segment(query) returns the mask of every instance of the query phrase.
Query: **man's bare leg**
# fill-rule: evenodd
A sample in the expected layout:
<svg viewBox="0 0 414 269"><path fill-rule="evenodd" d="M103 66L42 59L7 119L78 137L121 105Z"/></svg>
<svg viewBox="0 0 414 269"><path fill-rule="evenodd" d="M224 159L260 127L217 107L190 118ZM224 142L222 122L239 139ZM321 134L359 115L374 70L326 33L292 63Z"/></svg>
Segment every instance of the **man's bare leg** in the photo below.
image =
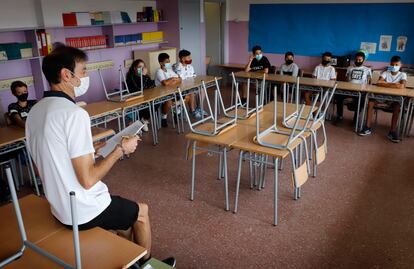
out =
<svg viewBox="0 0 414 269"><path fill-rule="evenodd" d="M133 224L133 228L134 242L143 247L147 250L147 254L143 257L144 260L149 259L151 256L151 230L149 217L148 210L148 205L143 203L139 203L139 215L137 221Z"/></svg>

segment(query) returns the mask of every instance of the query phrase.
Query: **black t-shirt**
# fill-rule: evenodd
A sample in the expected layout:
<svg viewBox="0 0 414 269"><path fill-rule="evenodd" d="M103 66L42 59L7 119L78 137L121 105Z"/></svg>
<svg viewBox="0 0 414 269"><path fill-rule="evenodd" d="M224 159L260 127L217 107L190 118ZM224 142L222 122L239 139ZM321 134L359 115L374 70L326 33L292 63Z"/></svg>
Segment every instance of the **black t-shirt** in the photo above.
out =
<svg viewBox="0 0 414 269"><path fill-rule="evenodd" d="M131 93L139 91L141 88L141 80L139 76L135 75L131 72L128 72L127 75L126 82L128 86L128 88ZM143 80L143 89L147 89L155 87L155 82L147 75L143 75L142 82Z"/></svg>
<svg viewBox="0 0 414 269"><path fill-rule="evenodd" d="M251 71L253 72L263 70L267 68L271 68L271 65L269 61L266 56L264 56L258 61L255 57L252 61L250 65Z"/></svg>
<svg viewBox="0 0 414 269"><path fill-rule="evenodd" d="M9 116L12 121L14 122L14 115L17 114L21 117L22 120L26 120L27 117L29 112L34 105L35 105L37 101L35 100L27 100L27 104L25 107L21 107L18 103L19 102L9 104L8 109Z"/></svg>

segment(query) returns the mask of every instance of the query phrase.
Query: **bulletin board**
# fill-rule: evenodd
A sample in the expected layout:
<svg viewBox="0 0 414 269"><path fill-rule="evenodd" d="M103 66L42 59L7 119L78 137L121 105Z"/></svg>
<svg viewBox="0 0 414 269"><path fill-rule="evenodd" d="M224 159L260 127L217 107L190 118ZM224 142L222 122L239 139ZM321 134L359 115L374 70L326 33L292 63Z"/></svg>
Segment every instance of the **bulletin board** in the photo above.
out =
<svg viewBox="0 0 414 269"><path fill-rule="evenodd" d="M266 53L283 54L287 51L293 51L296 55L311 56L320 56L324 51L329 51L338 56L352 54L359 50L362 42L376 43L376 54L370 54L368 60L388 62L391 57L395 55L401 56L404 63L409 64L414 64L414 3L397 3L347 4L340 3L336 4L250 4L249 33L249 47L260 45ZM384 42L392 38L390 44L389 51L380 51L380 36L385 36ZM406 44L403 49L400 41L406 37ZM400 44L399 51L396 46Z"/></svg>

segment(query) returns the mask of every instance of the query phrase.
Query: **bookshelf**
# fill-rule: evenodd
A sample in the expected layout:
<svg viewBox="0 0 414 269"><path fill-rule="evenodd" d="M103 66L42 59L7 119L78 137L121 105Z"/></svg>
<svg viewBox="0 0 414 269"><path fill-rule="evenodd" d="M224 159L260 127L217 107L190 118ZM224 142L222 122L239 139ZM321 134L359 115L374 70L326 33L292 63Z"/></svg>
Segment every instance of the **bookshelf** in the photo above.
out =
<svg viewBox="0 0 414 269"><path fill-rule="evenodd" d="M83 50L88 54L89 62L96 62L110 60L114 61L114 67L112 71L115 75L107 73L109 87L116 87L117 83L117 70L120 64L126 59L131 59L133 50L158 48L164 44L168 44L167 40L159 40L152 42L115 46L115 36L120 35L127 35L145 32L153 32L160 31L159 25L168 24L168 21L161 21L157 22L145 22L119 23L98 25L76 26L59 26L53 27L45 26L33 28L22 28L0 29L0 36L1 43L30 43L32 46L32 57L0 61L0 80L4 80L29 76L33 76L33 85L29 86L29 97L39 99L43 97L43 92L48 89L48 84L42 73L41 67L44 56L40 54L38 45L36 31L43 30L51 35L51 43L60 42L66 44L66 38L75 37L81 37L99 35L103 35L107 37L106 48L87 49ZM104 99L102 88L97 72L90 72L91 87L84 98L90 102ZM15 102L15 98L11 94L9 89L0 89L0 94L1 104L4 110L10 102Z"/></svg>

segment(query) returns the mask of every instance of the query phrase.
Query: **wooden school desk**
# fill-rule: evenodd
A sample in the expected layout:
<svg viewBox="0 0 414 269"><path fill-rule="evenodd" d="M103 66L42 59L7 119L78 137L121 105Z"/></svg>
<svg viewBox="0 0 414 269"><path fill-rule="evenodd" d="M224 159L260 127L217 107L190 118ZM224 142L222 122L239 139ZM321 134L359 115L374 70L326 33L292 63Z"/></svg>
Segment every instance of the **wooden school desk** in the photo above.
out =
<svg viewBox="0 0 414 269"><path fill-rule="evenodd" d="M173 100L178 101L177 94L178 92L177 87L179 87L183 94L188 94L192 92L199 92L201 88L203 80L207 88L211 87L215 85L215 77L211 76L199 76L183 80L180 85L170 86L161 86L150 89L144 92L144 99L148 102L150 102L150 109L152 109L152 114L154 118L152 123L155 127L155 141L154 145L158 143L158 138L157 131L159 127L157 127L158 123L157 114L155 107L169 100ZM200 106L203 107L203 102L201 94L199 94L200 98ZM179 119L177 114L176 116L177 124ZM216 79L220 80L221 76ZM177 132L180 132L179 127Z"/></svg>
<svg viewBox="0 0 414 269"><path fill-rule="evenodd" d="M406 88L399 89L397 88L391 88L383 87L375 85L367 85L363 90L367 93L365 101L362 119L363 123L366 121L365 116L369 100L369 99L373 99L379 101L388 101L395 102L399 103L401 108L398 121L398 132L400 135L405 128L403 120L402 122L404 107L404 102L405 98L410 97L410 96L414 90Z"/></svg>
<svg viewBox="0 0 414 269"><path fill-rule="evenodd" d="M12 152L20 150L24 151L25 156L27 156L27 162L29 166L29 175L33 181L35 186L36 194L40 195L34 170L31 157L27 149L25 137L25 131L23 128L16 126L10 126L8 127L0 128L0 155L3 155Z"/></svg>
<svg viewBox="0 0 414 269"><path fill-rule="evenodd" d="M74 264L75 260L73 242L73 233L53 217L50 211L50 206L46 199L33 195L29 195L19 200L20 206L28 240L57 257L70 264ZM127 268L147 253L145 249L108 231L98 228L85 231L80 231L80 245L83 268ZM0 260L10 256L18 251L22 245L13 204L9 204L0 208L0 213L2 217L0 224L0 237L2 243L0 247ZM23 256L3 268L61 268L60 266L43 256L33 251L32 249L26 248L24 252Z"/></svg>
<svg viewBox="0 0 414 269"><path fill-rule="evenodd" d="M19 202L22 213L23 220L26 230L27 237L31 242L36 243L47 237L48 235L56 233L58 231L65 229L65 227L51 215L50 206L46 199L31 194L20 199ZM0 207L0 215L2 220L0 222L0 261L16 253L20 248L22 244L15 211L12 203Z"/></svg>
<svg viewBox="0 0 414 269"><path fill-rule="evenodd" d="M237 120L237 126L226 132L221 133L216 136L208 136L192 133L187 134L186 137L192 145L191 144L192 154L192 172L191 195L191 200L194 200L195 179L196 169L196 150L205 151L222 154L223 155L224 169L224 179L226 203L226 210L229 210L228 201L228 187L227 164L227 152L233 149L240 149L240 158L242 158L245 152L254 153L269 156L274 159L277 168L278 159L283 159L290 155L288 150L277 150L259 145L253 141L253 138L256 134L256 115L246 120ZM273 122L273 113L269 112L271 104L265 106L263 111L259 113L260 121L267 126ZM274 222L275 226L277 223L277 189L275 189L275 196L274 205L275 209ZM220 150L216 150L206 147L197 147L197 143L206 145L218 146ZM274 169L275 177L275 188L277 188L277 183L278 169ZM278 114L278 123L282 123L282 113ZM309 133L304 133L305 138L311 134ZM238 194L237 192L235 205L237 204ZM222 174L221 168L219 168L219 175ZM239 159L239 170L240 166L241 159ZM296 147L297 143L292 146ZM238 180L240 179L238 172Z"/></svg>
<svg viewBox="0 0 414 269"><path fill-rule="evenodd" d="M99 102L91 103L83 107L88 113L91 119L91 127L96 126L104 124L105 128L107 127L107 123L113 120L118 119L118 132L122 129L121 123L120 114L122 108L121 103L116 102L104 101Z"/></svg>
<svg viewBox="0 0 414 269"><path fill-rule="evenodd" d="M111 129L107 129L98 127L92 127L91 130L92 134L92 138L94 142L108 138L113 136L114 134L115 136L115 131Z"/></svg>
<svg viewBox="0 0 414 269"><path fill-rule="evenodd" d="M300 87L306 90L317 91L321 89L330 89L334 87L335 83L337 83L337 88L334 94L349 96L358 98L357 115L357 119L355 125L355 133L362 127L362 123L360 128L359 126L360 110L362 100L363 92L365 92L365 85L355 84L354 83L338 81L338 82L330 80L319 80L314 78L300 77L299 79ZM291 76L270 74L266 76L266 81L282 83L296 84L296 78ZM246 79L248 78L253 79L262 80L264 76L258 74L243 72L238 72L234 75L239 78Z"/></svg>

